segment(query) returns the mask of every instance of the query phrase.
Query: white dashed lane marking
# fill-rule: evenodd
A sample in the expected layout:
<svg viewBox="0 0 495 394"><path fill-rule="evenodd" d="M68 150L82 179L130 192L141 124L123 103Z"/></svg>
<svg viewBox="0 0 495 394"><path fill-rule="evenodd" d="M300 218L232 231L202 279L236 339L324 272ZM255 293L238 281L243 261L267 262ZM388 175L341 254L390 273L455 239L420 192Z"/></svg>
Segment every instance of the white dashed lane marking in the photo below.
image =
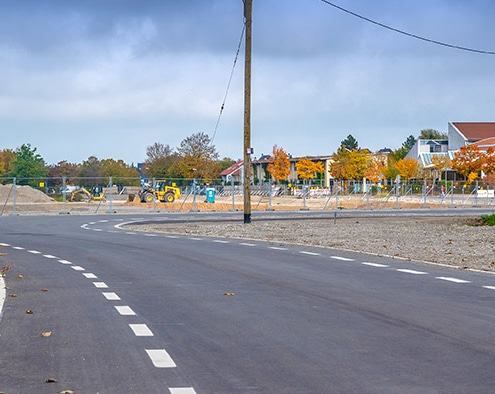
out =
<svg viewBox="0 0 495 394"><path fill-rule="evenodd" d="M25 250L25 248L21 247L15 246L11 248L14 248L12 249L19 250Z"/></svg>
<svg viewBox="0 0 495 394"><path fill-rule="evenodd" d="M462 283L472 283L469 281L460 279L451 277L436 277L436 279L452 282L461 284Z"/></svg>
<svg viewBox="0 0 495 394"><path fill-rule="evenodd" d="M225 244L229 243L229 241L223 240L213 240L212 242L216 243L220 243Z"/></svg>
<svg viewBox="0 0 495 394"><path fill-rule="evenodd" d="M127 316L132 316L137 314L128 306L115 306L115 308L121 316L122 315Z"/></svg>
<svg viewBox="0 0 495 394"><path fill-rule="evenodd" d="M57 257L52 255L46 254L42 256L49 259L57 259Z"/></svg>
<svg viewBox="0 0 495 394"><path fill-rule="evenodd" d="M302 254L314 256L319 256L322 254L318 253L305 251L299 251L300 254Z"/></svg>
<svg viewBox="0 0 495 394"><path fill-rule="evenodd" d="M495 286L482 286L483 288L491 290L495 290Z"/></svg>
<svg viewBox="0 0 495 394"><path fill-rule="evenodd" d="M136 336L153 336L153 334L146 324L129 324L129 326L132 330Z"/></svg>
<svg viewBox="0 0 495 394"><path fill-rule="evenodd" d="M121 298L114 292L102 292L103 296L108 300L121 300Z"/></svg>
<svg viewBox="0 0 495 394"><path fill-rule="evenodd" d="M36 250L29 250L28 252L32 254L40 254L42 253Z"/></svg>
<svg viewBox="0 0 495 394"><path fill-rule="evenodd" d="M79 266L71 266L71 268L77 271L85 271L85 269L83 267Z"/></svg>
<svg viewBox="0 0 495 394"><path fill-rule="evenodd" d="M269 248L269 249L276 250L285 251L289 249L281 247L276 247L272 246L270 247Z"/></svg>
<svg viewBox="0 0 495 394"><path fill-rule="evenodd" d="M107 286L105 282L93 282L93 285L97 288L108 288L108 284Z"/></svg>
<svg viewBox="0 0 495 394"><path fill-rule="evenodd" d="M248 243L240 242L242 243L238 243L243 246L255 247L256 245L257 244Z"/></svg>
<svg viewBox="0 0 495 394"><path fill-rule="evenodd" d="M385 268L389 267L388 265L376 263L366 262L362 262L361 264L373 267L380 268Z"/></svg>
<svg viewBox="0 0 495 394"><path fill-rule="evenodd" d="M347 261L355 261L354 259L342 257L340 256L331 256L329 257L336 260Z"/></svg>
<svg viewBox="0 0 495 394"><path fill-rule="evenodd" d="M165 349L146 349L146 351L148 355L152 361L153 365L158 368L175 368L176 366L175 362L172 359Z"/></svg>
<svg viewBox="0 0 495 394"><path fill-rule="evenodd" d="M84 276L88 279L95 279L98 277L95 274L91 273L83 273Z"/></svg>
<svg viewBox="0 0 495 394"><path fill-rule="evenodd" d="M428 275L428 273L420 271L413 270L407 269L397 269L398 272L406 273L416 275Z"/></svg>
<svg viewBox="0 0 495 394"><path fill-rule="evenodd" d="M196 391L192 388L169 388L170 394L196 394Z"/></svg>
<svg viewBox="0 0 495 394"><path fill-rule="evenodd" d="M72 263L70 261L64 260L58 260L59 263L67 265L71 265Z"/></svg>

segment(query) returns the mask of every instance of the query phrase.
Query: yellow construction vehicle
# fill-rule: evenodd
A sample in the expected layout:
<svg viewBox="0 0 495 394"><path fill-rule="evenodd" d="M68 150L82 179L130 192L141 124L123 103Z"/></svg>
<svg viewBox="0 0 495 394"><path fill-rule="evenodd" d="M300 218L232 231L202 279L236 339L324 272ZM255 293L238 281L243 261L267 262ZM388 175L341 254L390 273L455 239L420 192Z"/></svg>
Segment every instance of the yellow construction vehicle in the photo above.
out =
<svg viewBox="0 0 495 394"><path fill-rule="evenodd" d="M77 194L82 194L86 196L88 202L91 201L106 201L105 196L101 187L93 187L90 191L84 187L79 188L79 189L72 191L70 199L70 201L74 201L76 198Z"/></svg>
<svg viewBox="0 0 495 394"><path fill-rule="evenodd" d="M153 202L155 199L162 202L173 202L181 196L180 190L178 187L172 186L167 185L165 180L156 180L154 186L148 184L144 184L141 190L138 194L141 202Z"/></svg>

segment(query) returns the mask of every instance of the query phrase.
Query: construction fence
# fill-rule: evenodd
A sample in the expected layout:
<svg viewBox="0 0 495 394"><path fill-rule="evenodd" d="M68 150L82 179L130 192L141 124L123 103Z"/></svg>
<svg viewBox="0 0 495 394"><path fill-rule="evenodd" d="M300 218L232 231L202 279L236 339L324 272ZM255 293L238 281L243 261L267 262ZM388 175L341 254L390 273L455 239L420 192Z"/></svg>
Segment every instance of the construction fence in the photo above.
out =
<svg viewBox="0 0 495 394"><path fill-rule="evenodd" d="M63 178L0 178L0 215L23 214L100 213L151 212L182 212L216 210L243 210L244 186L238 185L222 184L220 180L207 183L192 179L168 179L166 184L180 190L180 197L171 202L161 202L156 198L151 201L141 202L140 195L144 182L138 178L109 177ZM470 184L457 181L438 181L426 180L404 181L396 180L385 183L372 184L365 181L340 181L334 180L329 188L325 188L303 184L289 185L262 184L250 186L252 210L289 210L302 209L323 210L346 209L370 209L374 210L396 208L489 207L495 207L495 184L479 181ZM157 185L156 180L152 179L147 182L152 185ZM214 199L210 199L212 190Z"/></svg>

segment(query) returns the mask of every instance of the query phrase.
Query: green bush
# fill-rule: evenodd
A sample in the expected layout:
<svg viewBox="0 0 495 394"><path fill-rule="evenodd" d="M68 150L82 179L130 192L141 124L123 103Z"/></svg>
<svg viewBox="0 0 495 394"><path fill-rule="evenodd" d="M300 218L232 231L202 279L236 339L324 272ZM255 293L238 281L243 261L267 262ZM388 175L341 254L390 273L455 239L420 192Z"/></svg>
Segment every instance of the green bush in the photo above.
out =
<svg viewBox="0 0 495 394"><path fill-rule="evenodd" d="M494 226L495 224L495 214L490 214L492 215L486 215L482 216L482 219L485 225Z"/></svg>

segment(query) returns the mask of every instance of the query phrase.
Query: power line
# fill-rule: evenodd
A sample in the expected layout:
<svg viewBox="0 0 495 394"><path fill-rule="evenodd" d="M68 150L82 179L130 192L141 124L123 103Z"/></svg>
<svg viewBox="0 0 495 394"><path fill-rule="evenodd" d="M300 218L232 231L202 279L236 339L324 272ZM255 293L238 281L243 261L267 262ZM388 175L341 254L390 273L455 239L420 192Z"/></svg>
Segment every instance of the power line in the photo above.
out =
<svg viewBox="0 0 495 394"><path fill-rule="evenodd" d="M404 35L427 42L447 47L460 50L482 54L495 55L495 52L475 49L456 45L451 44L431 39L410 33L404 31L376 21L351 11L335 4L327 0L320 0L320 1L351 15L358 18L381 27Z"/></svg>
<svg viewBox="0 0 495 394"><path fill-rule="evenodd" d="M237 49L233 64L228 83L227 87L221 107L219 113L212 138L211 139L211 143L213 146L213 142L215 138L221 117L222 116L225 105L230 88L235 68L241 47L243 38L244 36L245 28L245 24L243 24L243 28L241 34Z"/></svg>

